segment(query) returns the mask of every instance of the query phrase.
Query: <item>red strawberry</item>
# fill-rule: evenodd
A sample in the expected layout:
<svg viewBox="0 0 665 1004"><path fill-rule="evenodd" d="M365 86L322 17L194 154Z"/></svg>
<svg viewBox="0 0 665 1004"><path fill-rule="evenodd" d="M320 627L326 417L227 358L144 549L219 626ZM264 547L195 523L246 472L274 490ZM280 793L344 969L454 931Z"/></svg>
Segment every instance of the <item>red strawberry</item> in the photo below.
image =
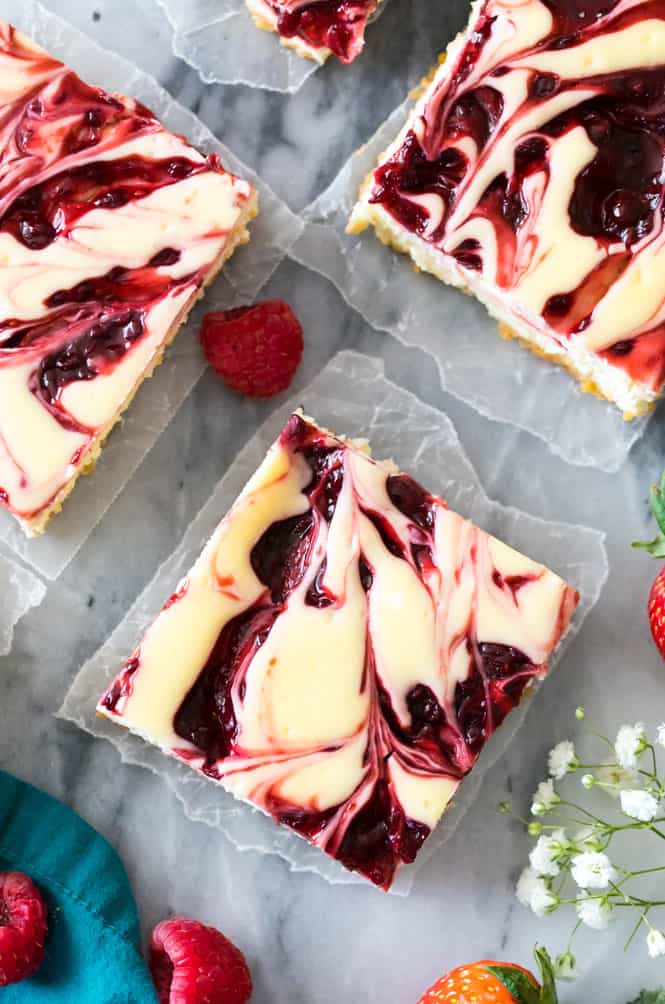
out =
<svg viewBox="0 0 665 1004"><path fill-rule="evenodd" d="M536 951L535 955L541 969L543 985L539 985L533 974L518 965L485 961L461 967L444 976L427 991L417 1004L557 1004L557 997L551 961L547 952L541 949Z"/></svg>
<svg viewBox="0 0 665 1004"><path fill-rule="evenodd" d="M204 315L200 336L204 353L209 363L231 388L249 397L269 398L286 389L290 384L302 358L304 344L302 326L288 304L278 300L270 300L255 305Z"/></svg>
<svg viewBox="0 0 665 1004"><path fill-rule="evenodd" d="M28 876L17 872L0 873L0 987L20 982L33 974L43 961L45 940L47 931L47 911L40 892Z"/></svg>
<svg viewBox="0 0 665 1004"><path fill-rule="evenodd" d="M650 592L648 602L648 619L653 638L662 658L665 659L665 566L657 575ZM660 486L654 485L651 491L651 507L660 532L651 542L634 542L632 547L644 549L654 557L665 558L665 473Z"/></svg>
<svg viewBox="0 0 665 1004"><path fill-rule="evenodd" d="M159 923L153 931L150 948L150 968L161 1004L246 1004L252 994L252 982L250 973L242 953L219 931L193 920L177 917Z"/></svg>

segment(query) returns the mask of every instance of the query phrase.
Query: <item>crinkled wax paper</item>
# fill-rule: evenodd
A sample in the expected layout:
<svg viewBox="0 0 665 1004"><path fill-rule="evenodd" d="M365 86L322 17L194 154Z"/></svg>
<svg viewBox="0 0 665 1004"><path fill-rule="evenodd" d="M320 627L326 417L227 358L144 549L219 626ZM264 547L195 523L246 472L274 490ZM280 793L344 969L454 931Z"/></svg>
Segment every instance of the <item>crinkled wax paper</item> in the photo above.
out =
<svg viewBox="0 0 665 1004"><path fill-rule="evenodd" d="M225 167L253 181L259 189L260 215L251 225L251 242L237 250L177 338L154 377L144 383L121 425L114 430L92 476L81 478L62 512L53 519L45 536L37 540L28 540L10 513L0 511L0 539L6 542L18 555L52 580L58 576L124 487L204 370L205 364L194 335L203 312L254 300L300 232L302 224L278 198L223 146L193 114L173 100L156 81L119 56L109 52L33 0L5 0L1 14L87 79L110 90L130 94L152 108L168 128L189 138L201 150L220 153Z"/></svg>
<svg viewBox="0 0 665 1004"><path fill-rule="evenodd" d="M347 350L336 356L305 391L276 411L243 449L188 530L180 546L163 565L108 640L79 673L59 714L92 734L111 740L125 762L145 766L164 778L181 801L188 817L218 828L239 848L278 854L296 871L314 871L334 883L364 882L287 829L278 826L260 812L238 802L221 788L95 713L97 701L181 577L187 573L211 533L258 465L292 410L300 404L321 423L347 435L368 437L378 458L393 457L397 463L479 525L556 570L581 591L581 606L561 650L569 644L598 598L608 570L602 533L588 528L544 521L488 500L448 418L384 378L382 362ZM416 869L448 839L477 794L485 771L498 757L519 728L530 702L525 701L496 735L442 823L426 843L416 865L402 869L393 888L396 893L408 894Z"/></svg>
<svg viewBox="0 0 665 1004"><path fill-rule="evenodd" d="M490 419L511 423L543 439L553 452L573 464L598 467L609 472L617 470L644 429L648 418L626 422L616 407L582 392L573 378L561 368L539 358L515 342L505 342L498 337L497 326L480 303L427 274L414 271L410 259L381 244L371 228L359 235L344 234L360 185L404 124L410 105L408 100L381 126L371 141L349 160L326 191L305 210L306 229L295 247L295 258L331 279L348 302L376 329L389 332L405 344L427 350L437 362L443 386Z"/></svg>
<svg viewBox="0 0 665 1004"><path fill-rule="evenodd" d="M289 93L295 92L318 67L317 63L301 57L281 46L275 33L263 31L256 28L244 0L157 0L167 16L173 28L173 52L197 70L206 83L238 83Z"/></svg>
<svg viewBox="0 0 665 1004"><path fill-rule="evenodd" d="M35 575L5 555L0 554L0 657L10 654L14 630L19 619L33 607L38 606L45 596L46 588L43 582Z"/></svg>
<svg viewBox="0 0 665 1004"><path fill-rule="evenodd" d="M241 84L293 94L320 67L316 62L299 56L281 45L276 33L257 29L244 0L157 0L173 28L173 52L195 68L206 83Z"/></svg>

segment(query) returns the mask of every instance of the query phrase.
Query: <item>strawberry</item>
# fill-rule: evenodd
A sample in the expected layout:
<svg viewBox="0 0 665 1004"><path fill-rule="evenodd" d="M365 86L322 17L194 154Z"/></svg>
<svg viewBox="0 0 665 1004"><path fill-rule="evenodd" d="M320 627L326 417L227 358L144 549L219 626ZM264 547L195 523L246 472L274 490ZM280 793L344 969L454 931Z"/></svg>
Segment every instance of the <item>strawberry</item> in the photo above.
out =
<svg viewBox="0 0 665 1004"><path fill-rule="evenodd" d="M514 964L483 961L455 969L432 986L417 1004L557 1004L557 996L551 960L545 949L536 949L535 956L541 970L542 986L528 970Z"/></svg>
<svg viewBox="0 0 665 1004"><path fill-rule="evenodd" d="M44 955L44 944L47 931L47 911L39 890L27 875L16 872L0 873L0 988L20 982L33 974L42 962Z"/></svg>
<svg viewBox="0 0 665 1004"><path fill-rule="evenodd" d="M289 305L280 300L271 300L249 306L204 315L200 335L200 339L206 359L228 386L246 396L257 398L269 398L286 389L290 384L302 358L304 346L302 327Z"/></svg>
<svg viewBox="0 0 665 1004"><path fill-rule="evenodd" d="M160 1004L246 1004L252 993L251 976L243 955L223 934L214 928L186 918L175 917L157 924L153 932L150 948L150 968Z"/></svg>
<svg viewBox="0 0 665 1004"><path fill-rule="evenodd" d="M665 659L665 567L662 567L651 588L648 600L648 618L651 631L654 641L663 659ZM633 542L633 547L645 550L655 558L665 558L665 472L659 485L652 486L650 499L652 510L660 532L651 542Z"/></svg>

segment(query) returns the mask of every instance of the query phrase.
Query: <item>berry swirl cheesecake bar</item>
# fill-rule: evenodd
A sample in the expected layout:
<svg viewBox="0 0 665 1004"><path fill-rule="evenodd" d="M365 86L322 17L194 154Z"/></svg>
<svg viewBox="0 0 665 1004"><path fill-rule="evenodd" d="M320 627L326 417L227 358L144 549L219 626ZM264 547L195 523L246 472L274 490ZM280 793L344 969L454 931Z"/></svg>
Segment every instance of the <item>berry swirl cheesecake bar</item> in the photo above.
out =
<svg viewBox="0 0 665 1004"><path fill-rule="evenodd" d="M627 418L647 412L661 395L665 381L665 3L661 0L475 0L468 29L450 47L401 132L364 185L349 228L355 233L372 224L381 240L410 255L417 267L475 295L504 326L503 332L569 369L585 387L617 404Z"/></svg>
<svg viewBox="0 0 665 1004"><path fill-rule="evenodd" d="M0 22L0 493L0 503L17 516L28 535L40 533L72 489L79 474L93 466L106 437L144 379L152 372L198 296L240 242L247 240L246 224L257 213L256 193L249 183L226 172L215 156L205 157L180 137L166 131L152 113L136 101L87 85L72 71L4 22Z"/></svg>
<svg viewBox="0 0 665 1004"><path fill-rule="evenodd" d="M98 711L221 785L386 890L401 865L413 861L491 736L536 679L545 675L549 658L567 628L579 595L554 573L509 548L458 515L390 463L373 461L364 445L339 438L295 412L259 468L100 701Z"/></svg>
<svg viewBox="0 0 665 1004"><path fill-rule="evenodd" d="M299 55L323 64L332 53L344 63L350 63L360 54L364 46L365 32L368 22L376 15L384 0L245 0L258 28L279 33L281 45L293 50Z"/></svg>

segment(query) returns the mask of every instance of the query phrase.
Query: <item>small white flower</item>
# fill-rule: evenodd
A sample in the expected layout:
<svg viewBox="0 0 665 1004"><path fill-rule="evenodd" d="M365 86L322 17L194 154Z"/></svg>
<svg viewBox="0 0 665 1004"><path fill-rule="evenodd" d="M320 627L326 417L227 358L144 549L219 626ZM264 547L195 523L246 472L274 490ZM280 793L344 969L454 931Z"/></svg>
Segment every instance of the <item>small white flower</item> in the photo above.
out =
<svg viewBox="0 0 665 1004"><path fill-rule="evenodd" d="M549 889L546 882L531 868L527 866L521 874L517 884L516 892L517 898L521 904L529 908L537 916L541 917L555 909L558 905L558 899Z"/></svg>
<svg viewBox="0 0 665 1004"><path fill-rule="evenodd" d="M665 747L665 723L658 726L657 733L657 742L661 747Z"/></svg>
<svg viewBox="0 0 665 1004"><path fill-rule="evenodd" d="M555 746L551 751L549 755L549 772L551 777L559 781L575 768L577 761L574 744L568 740L564 740Z"/></svg>
<svg viewBox="0 0 665 1004"><path fill-rule="evenodd" d="M540 837L531 852L529 858L532 867L538 875L552 877L557 876L560 872L558 861L568 846L565 831L561 828L550 835Z"/></svg>
<svg viewBox="0 0 665 1004"><path fill-rule="evenodd" d="M581 779L581 783L584 788L588 790L594 787L596 781L593 774L587 773Z"/></svg>
<svg viewBox="0 0 665 1004"><path fill-rule="evenodd" d="M615 743L615 752L619 766L625 769L632 770L636 769L638 757L644 752L647 742L645 727L642 723L638 723L633 726L627 725L621 725Z"/></svg>
<svg viewBox="0 0 665 1004"><path fill-rule="evenodd" d="M643 790L625 790L620 793L621 808L624 814L632 818L642 822L650 822L657 816L659 802L650 792Z"/></svg>
<svg viewBox="0 0 665 1004"><path fill-rule="evenodd" d="M622 768L616 764L608 763L596 771L596 783L604 787L607 794L616 799L619 798L620 791L634 787L639 781L639 776L636 770Z"/></svg>
<svg viewBox="0 0 665 1004"><path fill-rule="evenodd" d="M576 911L579 918L584 925L594 930L601 931L606 930L613 918L613 910L611 904L603 899L587 899L576 902Z"/></svg>
<svg viewBox="0 0 665 1004"><path fill-rule="evenodd" d="M574 881L582 889L593 889L604 890L616 879L617 873L608 856L604 853L587 851L574 857L571 863L571 873Z"/></svg>
<svg viewBox="0 0 665 1004"><path fill-rule="evenodd" d="M647 946L650 958L656 958L665 955L665 935L661 930L651 928L647 936Z"/></svg>
<svg viewBox="0 0 665 1004"><path fill-rule="evenodd" d="M575 958L570 950L569 950L557 957L554 964L554 972L556 980L569 981L573 981L577 979L577 968Z"/></svg>
<svg viewBox="0 0 665 1004"><path fill-rule="evenodd" d="M554 788L553 782L551 779L540 783L534 795L531 809L531 813L536 816L541 816L547 813L556 805L560 802L560 798Z"/></svg>

